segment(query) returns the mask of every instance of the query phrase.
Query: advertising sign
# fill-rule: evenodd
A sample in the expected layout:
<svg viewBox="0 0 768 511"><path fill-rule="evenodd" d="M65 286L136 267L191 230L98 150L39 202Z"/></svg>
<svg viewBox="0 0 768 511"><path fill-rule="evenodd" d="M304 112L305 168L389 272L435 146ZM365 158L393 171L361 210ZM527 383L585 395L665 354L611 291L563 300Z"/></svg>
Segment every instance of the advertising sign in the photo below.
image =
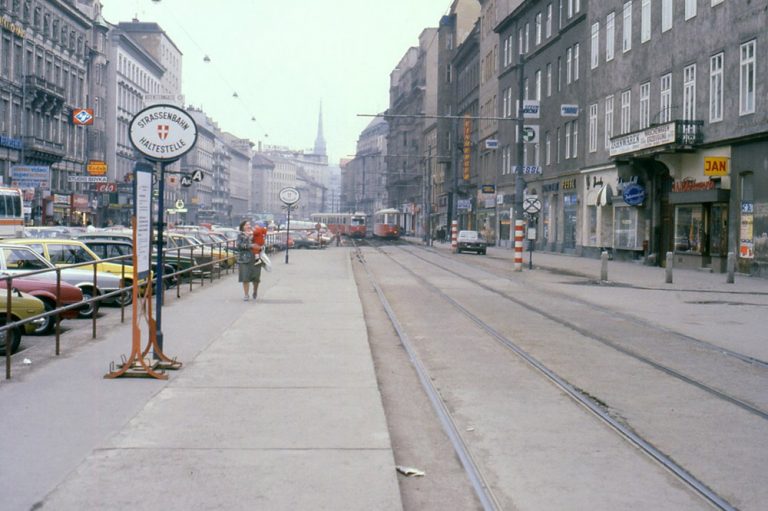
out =
<svg viewBox="0 0 768 511"><path fill-rule="evenodd" d="M729 158L725 157L704 157L704 174L708 176L728 176L728 162Z"/></svg>
<svg viewBox="0 0 768 511"><path fill-rule="evenodd" d="M94 122L94 110L89 108L75 108L72 112L72 121L74 125L79 125L83 126L92 125Z"/></svg>
<svg viewBox="0 0 768 511"><path fill-rule="evenodd" d="M106 162L98 160L90 160L87 164L87 171L89 175L94 176L102 176L107 174L107 166Z"/></svg>
<svg viewBox="0 0 768 511"><path fill-rule="evenodd" d="M148 107L136 114L129 125L129 137L131 142L138 151L151 160L160 161L175 161L192 149L196 142L198 132L196 124L190 115L181 109L172 105L160 104Z"/></svg>
<svg viewBox="0 0 768 511"><path fill-rule="evenodd" d="M675 122L665 124L646 129L642 131L629 134L611 139L609 152L610 156L615 156L662 145L671 144L675 142Z"/></svg>
<svg viewBox="0 0 768 511"><path fill-rule="evenodd" d="M540 118L540 102L537 100L523 100L523 119L536 119ZM519 112L519 100L516 100L516 111Z"/></svg>
<svg viewBox="0 0 768 511"><path fill-rule="evenodd" d="M626 204L632 206L637 206L641 205L644 201L645 197L645 189L640 185L636 183L630 183L624 187L623 194L623 199Z"/></svg>
<svg viewBox="0 0 768 511"><path fill-rule="evenodd" d="M12 165L10 168L11 185L21 188L32 188L49 189L50 167L42 166Z"/></svg>
<svg viewBox="0 0 768 511"><path fill-rule="evenodd" d="M578 105L574 104L561 104L561 117L578 117L579 113L579 109Z"/></svg>
<svg viewBox="0 0 768 511"><path fill-rule="evenodd" d="M472 120L468 117L464 117L464 130L463 153L463 178L466 182L470 179L471 151L471 140Z"/></svg>

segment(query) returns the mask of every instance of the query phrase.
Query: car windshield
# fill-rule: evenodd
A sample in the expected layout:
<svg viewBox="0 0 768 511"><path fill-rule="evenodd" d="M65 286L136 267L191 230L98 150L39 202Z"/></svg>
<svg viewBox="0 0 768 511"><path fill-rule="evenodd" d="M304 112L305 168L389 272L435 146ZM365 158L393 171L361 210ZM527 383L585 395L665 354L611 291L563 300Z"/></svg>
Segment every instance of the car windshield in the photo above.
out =
<svg viewBox="0 0 768 511"><path fill-rule="evenodd" d="M4 247L2 250L6 264L8 269L14 269L31 271L50 268L53 266L30 249L22 247Z"/></svg>

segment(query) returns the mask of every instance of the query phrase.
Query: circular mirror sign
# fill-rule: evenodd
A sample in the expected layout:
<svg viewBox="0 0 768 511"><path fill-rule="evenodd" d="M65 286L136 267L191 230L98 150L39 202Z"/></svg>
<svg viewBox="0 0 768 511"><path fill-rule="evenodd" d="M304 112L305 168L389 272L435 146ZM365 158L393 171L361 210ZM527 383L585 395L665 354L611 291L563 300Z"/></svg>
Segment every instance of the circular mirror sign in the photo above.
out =
<svg viewBox="0 0 768 511"><path fill-rule="evenodd" d="M299 201L300 197L299 191L292 187L286 187L280 190L279 195L280 200L285 204L289 206Z"/></svg>
<svg viewBox="0 0 768 511"><path fill-rule="evenodd" d="M159 104L150 106L136 114L129 125L129 138L134 147L147 158L157 161L172 161L176 160L193 148L196 142L198 132L196 124L192 118L186 111L172 105Z"/></svg>

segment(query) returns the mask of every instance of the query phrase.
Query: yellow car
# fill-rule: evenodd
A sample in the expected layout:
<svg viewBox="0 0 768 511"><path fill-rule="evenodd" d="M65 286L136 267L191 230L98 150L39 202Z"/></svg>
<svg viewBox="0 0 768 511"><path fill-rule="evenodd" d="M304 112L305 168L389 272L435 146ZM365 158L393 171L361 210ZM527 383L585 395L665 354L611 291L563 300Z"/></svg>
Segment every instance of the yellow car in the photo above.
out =
<svg viewBox="0 0 768 511"><path fill-rule="evenodd" d="M26 245L56 266L64 267L80 263L92 262L101 260L86 244L80 241L61 238L18 238L14 239L3 240L4 243L9 243ZM118 277L124 277L124 286L128 287L132 285L133 265L123 264L119 262L100 262L96 264L97 271L113 274ZM132 299L131 293L126 293L114 301L119 304L128 305ZM91 265L82 265L80 269L92 269ZM141 280L140 285L145 285L147 281Z"/></svg>
<svg viewBox="0 0 768 511"><path fill-rule="evenodd" d="M19 321L45 312L45 305L41 300L36 298L31 295L14 290L11 290L11 322ZM0 332L0 356L5 355L9 345L10 347L10 353L14 353L18 348L21 340L22 328L17 327L10 330ZM2 289L0 293L0 324L4 325L6 322L7 300L7 289ZM24 333L29 334L34 333L36 329L44 323L46 319L40 319L26 323L23 327Z"/></svg>

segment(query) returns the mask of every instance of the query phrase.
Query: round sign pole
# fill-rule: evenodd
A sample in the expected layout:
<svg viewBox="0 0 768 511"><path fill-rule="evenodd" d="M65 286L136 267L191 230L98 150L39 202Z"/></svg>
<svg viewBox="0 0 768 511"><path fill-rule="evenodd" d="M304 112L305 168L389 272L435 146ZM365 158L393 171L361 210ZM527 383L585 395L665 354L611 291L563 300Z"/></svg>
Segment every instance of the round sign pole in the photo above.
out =
<svg viewBox="0 0 768 511"><path fill-rule="evenodd" d="M286 243L285 264L288 264L289 260L289 247L290 225L290 212L294 204L298 202L300 198L300 193L296 188L290 187L286 187L280 190L279 195L280 200L286 205L287 211L287 224Z"/></svg>

